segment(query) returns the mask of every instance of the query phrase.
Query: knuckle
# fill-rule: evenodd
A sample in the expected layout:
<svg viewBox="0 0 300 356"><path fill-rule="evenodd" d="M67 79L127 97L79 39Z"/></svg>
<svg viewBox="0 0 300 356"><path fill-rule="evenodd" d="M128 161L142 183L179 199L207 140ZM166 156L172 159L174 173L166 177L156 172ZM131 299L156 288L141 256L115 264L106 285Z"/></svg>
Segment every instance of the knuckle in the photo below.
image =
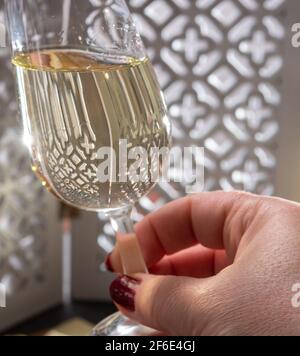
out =
<svg viewBox="0 0 300 356"><path fill-rule="evenodd" d="M179 336L196 335L200 333L202 328L203 328L205 308L204 303L208 305L209 298L204 297L204 292L201 293L201 287L192 279L176 277L176 283L174 277L165 277L163 282L155 292L155 298L157 302L152 304L151 312L153 320L160 330L166 331L169 333L175 333Z"/></svg>
<svg viewBox="0 0 300 356"><path fill-rule="evenodd" d="M157 324L160 330L166 330L166 325L168 324L172 325L176 325L176 319L178 316L178 312L176 307L177 305L179 294L180 293L179 288L175 286L167 276L160 285L155 292L155 300L152 304L151 311L151 315L156 326Z"/></svg>

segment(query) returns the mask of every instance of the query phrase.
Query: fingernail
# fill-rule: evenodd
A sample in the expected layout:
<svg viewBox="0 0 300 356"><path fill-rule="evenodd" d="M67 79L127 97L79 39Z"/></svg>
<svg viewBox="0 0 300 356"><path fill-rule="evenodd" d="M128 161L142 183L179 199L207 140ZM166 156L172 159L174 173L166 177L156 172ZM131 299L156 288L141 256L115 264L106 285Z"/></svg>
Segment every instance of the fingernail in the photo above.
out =
<svg viewBox="0 0 300 356"><path fill-rule="evenodd" d="M111 254L108 254L104 263L107 270L108 271L114 273L114 270L111 263Z"/></svg>
<svg viewBox="0 0 300 356"><path fill-rule="evenodd" d="M122 276L113 281L110 287L110 294L114 302L115 302L126 309L132 312L136 311L135 310L135 296L136 292L135 290L137 286L142 282L138 280L127 276Z"/></svg>
<svg viewBox="0 0 300 356"><path fill-rule="evenodd" d="M156 267L158 266L152 266L148 268L150 274L158 274L160 272L158 268Z"/></svg>

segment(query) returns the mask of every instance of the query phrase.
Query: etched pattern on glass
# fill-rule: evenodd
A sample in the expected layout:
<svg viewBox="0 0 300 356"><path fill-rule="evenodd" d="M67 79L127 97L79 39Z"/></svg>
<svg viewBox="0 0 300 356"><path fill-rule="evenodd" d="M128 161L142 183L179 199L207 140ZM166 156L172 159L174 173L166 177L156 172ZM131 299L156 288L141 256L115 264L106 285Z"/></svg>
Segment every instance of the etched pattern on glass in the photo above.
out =
<svg viewBox="0 0 300 356"><path fill-rule="evenodd" d="M32 286L38 284L44 280L46 242L43 236L45 218L43 211L45 194L44 189L31 171L28 151L22 141L22 136L16 118L16 105L13 80L8 50L0 47L0 176L0 283L5 285L8 296L16 295L21 289L26 290ZM4 3L0 0L0 7L2 10ZM0 18L4 15L0 9Z"/></svg>
<svg viewBox="0 0 300 356"><path fill-rule="evenodd" d="M286 0L128 0L129 4L157 72L160 83L164 91L173 123L173 137L175 145L186 146L194 144L206 147L205 169L205 190L221 189L225 190L240 189L261 194L273 195L274 189L274 174L276 167L277 136L279 129L279 108L281 104L280 84L283 62L283 46L286 34L284 27ZM135 214L136 221L144 214L160 207L170 200L175 199L186 194L184 185L163 183L150 196L143 198ZM110 250L110 227L101 216L104 231L98 240L101 247ZM171 169L174 175L179 173Z"/></svg>

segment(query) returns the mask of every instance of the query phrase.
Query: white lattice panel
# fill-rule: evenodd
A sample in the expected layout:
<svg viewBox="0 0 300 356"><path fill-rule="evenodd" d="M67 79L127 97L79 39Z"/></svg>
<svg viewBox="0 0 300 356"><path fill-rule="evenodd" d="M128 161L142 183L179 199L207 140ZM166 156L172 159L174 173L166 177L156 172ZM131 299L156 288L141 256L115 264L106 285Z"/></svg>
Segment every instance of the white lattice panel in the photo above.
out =
<svg viewBox="0 0 300 356"><path fill-rule="evenodd" d="M243 189L264 194L272 194L274 190L274 170L276 166L276 137L279 126L278 108L281 103L281 95L279 83L283 61L282 47L285 37L282 13L284 9L284 1L227 0L213 1L204 0L192 1L186 0L160 1L130 0L131 5L155 66L168 103L173 122L173 129L175 144L197 144L206 147L206 189Z"/></svg>
<svg viewBox="0 0 300 356"><path fill-rule="evenodd" d="M17 115L17 107L13 79L9 57L9 50L0 47L0 282L6 287L7 299L7 309L0 309L0 331L5 328L59 302L61 298L61 231L59 227L58 204L43 188L31 171L28 151L22 140L21 125L16 119ZM3 1L0 0L0 18L3 18Z"/></svg>

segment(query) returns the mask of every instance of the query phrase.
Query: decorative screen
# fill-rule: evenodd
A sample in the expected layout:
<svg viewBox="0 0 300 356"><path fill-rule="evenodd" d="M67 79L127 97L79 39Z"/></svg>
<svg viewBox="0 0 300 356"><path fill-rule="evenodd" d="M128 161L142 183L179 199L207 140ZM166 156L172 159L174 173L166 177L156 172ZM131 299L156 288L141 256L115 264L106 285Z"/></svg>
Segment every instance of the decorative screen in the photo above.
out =
<svg viewBox="0 0 300 356"><path fill-rule="evenodd" d="M0 283L6 287L7 309L0 309L0 330L41 310L48 306L57 303L60 299L61 288L60 283L61 277L60 273L61 235L58 222L57 204L48 194L31 171L28 151L22 138L21 124L17 120L17 106L15 96L13 77L9 57L9 52L7 48L0 48ZM3 24L3 1L0 0L0 19Z"/></svg>
<svg viewBox="0 0 300 356"><path fill-rule="evenodd" d="M194 1L186 0L129 0L152 59L156 67L159 79L164 90L173 123L174 143L184 145L197 144L206 148L206 190L221 189L225 190L240 189L265 194L272 194L274 189L274 171L276 167L276 137L279 126L278 109L281 103L280 83L283 60L283 47L285 36L284 17L285 13L284 0L198 0ZM171 195L168 188L164 187L167 195Z"/></svg>

